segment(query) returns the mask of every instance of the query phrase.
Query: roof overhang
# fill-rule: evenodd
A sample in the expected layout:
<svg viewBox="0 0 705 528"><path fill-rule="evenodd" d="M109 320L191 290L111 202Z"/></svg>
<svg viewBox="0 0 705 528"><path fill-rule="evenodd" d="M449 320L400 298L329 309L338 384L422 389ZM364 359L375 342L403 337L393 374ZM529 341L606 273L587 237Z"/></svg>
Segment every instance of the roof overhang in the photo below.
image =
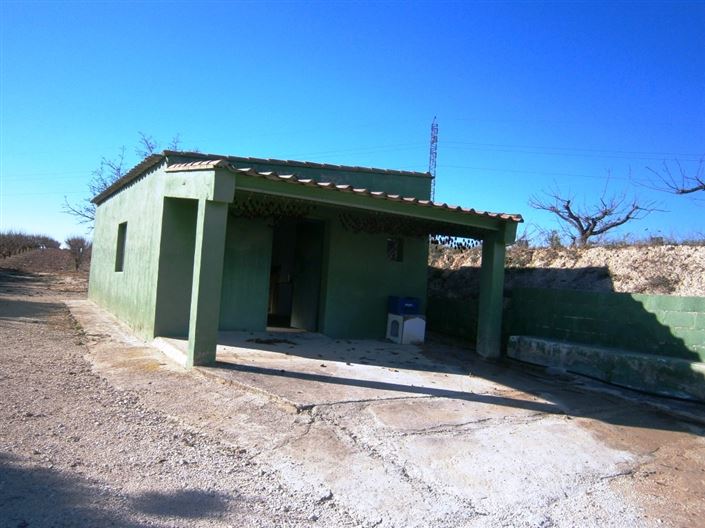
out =
<svg viewBox="0 0 705 528"><path fill-rule="evenodd" d="M121 189L130 185L156 167L166 162L166 172L173 173L200 171L227 172L235 176L235 190L311 202L318 204L355 210L405 217L452 227L459 233L467 232L473 236L489 232L503 232L506 242L513 241L517 223L524 222L520 214L495 213L377 191L310 179L302 179L293 174L281 174L271 171L264 172L249 168L237 167L248 158L210 157L206 155L165 151L165 153L149 156L120 179L94 198L93 203L100 204ZM178 155L197 160L183 163L169 163L166 155Z"/></svg>
<svg viewBox="0 0 705 528"><path fill-rule="evenodd" d="M279 174L275 172L262 172L249 168L236 168L228 160L218 159L216 160L203 160L167 166L166 171L172 173L183 172L225 170L235 175L235 187L238 192L247 192L303 201L324 205L374 213L405 217L455 228L454 232L460 236L464 233L474 236L489 231L507 233L513 242L516 224L524 221L520 215L488 212L392 194L328 182L321 182L311 179L301 179L292 174Z"/></svg>

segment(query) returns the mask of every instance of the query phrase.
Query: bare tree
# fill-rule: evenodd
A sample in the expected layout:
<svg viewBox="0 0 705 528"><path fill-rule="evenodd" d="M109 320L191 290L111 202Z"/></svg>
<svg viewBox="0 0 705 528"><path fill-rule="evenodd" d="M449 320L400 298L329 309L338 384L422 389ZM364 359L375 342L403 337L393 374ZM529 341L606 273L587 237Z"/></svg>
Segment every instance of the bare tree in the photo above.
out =
<svg viewBox="0 0 705 528"><path fill-rule="evenodd" d="M531 197L528 204L535 209L548 211L557 216L560 221L564 232L571 240L573 245L580 246L586 246L592 238L600 236L628 222L644 218L650 213L657 210L652 202L643 205L635 198L629 199L626 194L615 194L607 195L607 185L598 201L591 205L586 204L576 205L573 197L564 195L557 190L544 192L544 197Z"/></svg>
<svg viewBox="0 0 705 528"><path fill-rule="evenodd" d="M92 173L88 185L90 196L77 204L72 204L64 197L63 211L78 218L80 223L92 224L95 218L95 205L91 201L92 197L98 195L127 173L125 147L123 146L114 158L103 157L98 167ZM142 159L154 154L160 150L159 143L151 136L139 131L139 137L135 152L138 157ZM179 150L181 142L180 135L178 134L173 137L168 146L169 150Z"/></svg>
<svg viewBox="0 0 705 528"><path fill-rule="evenodd" d="M33 235L25 233L21 231L10 230L0 232L0 258L4 258L30 250L52 248L60 248L60 243L54 239L46 235Z"/></svg>
<svg viewBox="0 0 705 528"><path fill-rule="evenodd" d="M66 239L65 242L74 261L76 271L78 271L86 258L89 254L91 249L91 242L83 236L73 236Z"/></svg>
<svg viewBox="0 0 705 528"><path fill-rule="evenodd" d="M698 161L696 169L690 172L685 169L679 160L674 161L675 168L668 162L664 160L660 168L656 169L649 167L646 168L657 177L660 183L655 187L658 189L673 193L673 194L682 195L705 191L705 156Z"/></svg>
<svg viewBox="0 0 705 528"><path fill-rule="evenodd" d="M155 153L158 149L158 143L153 137L146 134L142 131L138 132L139 138L138 143L135 149L135 152L139 158L145 158Z"/></svg>
<svg viewBox="0 0 705 528"><path fill-rule="evenodd" d="M99 194L106 189L125 174L125 148L124 146L119 149L118 155L114 158L102 158L99 166L92 173L88 186L90 196L77 204L71 204L65 196L64 199L63 209L66 213L74 215L78 218L80 223L92 223L95 218L95 204L91 203L91 198Z"/></svg>
<svg viewBox="0 0 705 528"><path fill-rule="evenodd" d="M173 136L171 140L167 146L167 150L176 151L182 150L181 149L181 138L180 134L177 133L177 134ZM193 152L197 152L200 151L196 148L192 148L194 149L189 149Z"/></svg>
<svg viewBox="0 0 705 528"><path fill-rule="evenodd" d="M160 143L154 139L153 136L148 135L140 131L138 143L135 149L135 153L141 158L145 158L155 153L160 150ZM174 135L166 147L167 150L176 151L180 150L181 142L180 134Z"/></svg>

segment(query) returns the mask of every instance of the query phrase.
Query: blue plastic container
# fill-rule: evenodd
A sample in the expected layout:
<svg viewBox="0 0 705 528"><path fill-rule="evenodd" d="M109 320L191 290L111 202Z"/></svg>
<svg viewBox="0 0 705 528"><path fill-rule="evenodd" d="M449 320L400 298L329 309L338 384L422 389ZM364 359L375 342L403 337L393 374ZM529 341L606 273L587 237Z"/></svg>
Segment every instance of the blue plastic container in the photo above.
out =
<svg viewBox="0 0 705 528"><path fill-rule="evenodd" d="M420 312L420 302L418 298L408 297L390 296L388 299L388 312L397 315L418 315Z"/></svg>

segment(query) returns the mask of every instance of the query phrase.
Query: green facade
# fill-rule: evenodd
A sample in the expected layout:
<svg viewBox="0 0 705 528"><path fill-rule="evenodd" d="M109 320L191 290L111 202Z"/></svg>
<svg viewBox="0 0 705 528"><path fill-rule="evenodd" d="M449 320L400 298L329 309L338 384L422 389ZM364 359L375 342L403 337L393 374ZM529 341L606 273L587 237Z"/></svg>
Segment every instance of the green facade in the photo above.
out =
<svg viewBox="0 0 705 528"><path fill-rule="evenodd" d="M154 324L159 265L162 220L164 201L164 187L166 176L163 169L157 169L134 185L126 189L98 207L96 211L89 285L89 298L104 307L126 323L142 338L154 337ZM118 225L127 222L125 241L124 266L122 273L114 271L117 249Z"/></svg>
<svg viewBox="0 0 705 528"><path fill-rule="evenodd" d="M431 181L426 175L364 169L291 166L274 163L233 163L226 169L213 165L196 167L180 165L194 160L193 156L171 155L142 173L130 175L107 196L98 197L89 297L127 323L140 337L177 336L189 338L189 365L213 361L218 330L263 331L271 318L282 315L293 326L339 338L384 338L388 295L418 297L425 307L426 291L427 236L353 230L342 219L342 214L352 211L398 217L406 222L431 221L488 235L490 256L485 279L485 305L489 320L479 322L479 334L485 336L487 350L499 347L497 296L501 289L504 244L513 240L516 222L456 213L445 209L415 206L394 201L238 173L235 169L244 167L283 174L295 172L297 177L329 181L425 199L429 198ZM304 212L290 216L247 213L240 203L254 197L305 205ZM387 247L391 236L403 247L402 259L390 259ZM122 269L116 264L122 252Z"/></svg>

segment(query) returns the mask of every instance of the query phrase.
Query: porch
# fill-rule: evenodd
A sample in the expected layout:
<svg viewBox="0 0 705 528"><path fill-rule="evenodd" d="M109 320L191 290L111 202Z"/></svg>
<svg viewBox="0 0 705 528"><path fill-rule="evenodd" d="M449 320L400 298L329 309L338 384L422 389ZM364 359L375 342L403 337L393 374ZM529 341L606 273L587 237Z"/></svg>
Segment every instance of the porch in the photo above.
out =
<svg viewBox="0 0 705 528"><path fill-rule="evenodd" d="M430 236L458 238L482 243L482 274L476 351L485 358L499 357L505 245L513 242L520 216L489 213L325 182L298 179L294 176L234 167L224 159L171 165L166 170L174 184L165 194L154 330L155 337L187 338L187 366L214 364L220 331L265 329L268 317L284 315L285 324L339 338L356 338L367 332L371 336L382 337L386 316L386 296L401 294L425 298L427 245ZM299 268L299 289L278 288L277 277L287 269ZM391 266L386 260L395 260L400 249L390 245L397 238L400 243L408 242L408 257ZM281 244L281 240L290 240L292 232L301 245ZM288 309L275 308L288 295ZM195 180L204 184L200 189L188 188ZM387 243L386 259L380 244ZM228 287L235 293L229 297L224 294ZM289 261L281 252L291 251Z"/></svg>

